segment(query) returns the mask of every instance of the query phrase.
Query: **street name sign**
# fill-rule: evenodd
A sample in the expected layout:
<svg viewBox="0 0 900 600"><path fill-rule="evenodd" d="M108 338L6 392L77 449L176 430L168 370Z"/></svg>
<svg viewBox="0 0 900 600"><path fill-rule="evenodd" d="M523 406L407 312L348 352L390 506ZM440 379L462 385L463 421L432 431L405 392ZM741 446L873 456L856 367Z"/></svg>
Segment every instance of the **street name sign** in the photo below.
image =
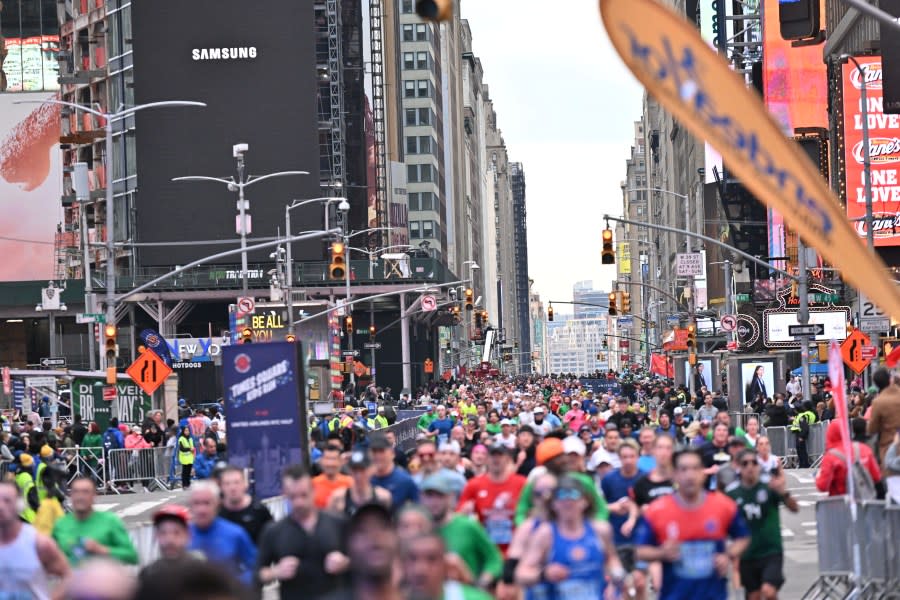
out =
<svg viewBox="0 0 900 600"><path fill-rule="evenodd" d="M62 357L45 357L40 359L41 366L46 368L51 367L65 367L67 363L66 358Z"/></svg>
<svg viewBox="0 0 900 600"><path fill-rule="evenodd" d="M808 336L817 336L824 335L825 331L825 324L817 323L812 324L800 325L790 325L788 328L789 335L793 337Z"/></svg>
<svg viewBox="0 0 900 600"><path fill-rule="evenodd" d="M381 343L375 342L367 342L364 344L364 348L367 349L374 350L378 350L382 348Z"/></svg>

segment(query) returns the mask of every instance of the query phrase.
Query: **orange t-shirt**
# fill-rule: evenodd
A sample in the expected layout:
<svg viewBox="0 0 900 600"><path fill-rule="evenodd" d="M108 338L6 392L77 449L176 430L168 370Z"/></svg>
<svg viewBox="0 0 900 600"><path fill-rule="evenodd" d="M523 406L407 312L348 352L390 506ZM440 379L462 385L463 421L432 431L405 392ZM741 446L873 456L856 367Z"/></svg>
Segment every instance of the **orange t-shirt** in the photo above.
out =
<svg viewBox="0 0 900 600"><path fill-rule="evenodd" d="M314 501L316 506L322 510L326 507L331 496L335 490L344 489L351 487L353 480L349 475L337 474L334 480L330 479L324 474L320 474L312 479L312 483L314 490Z"/></svg>

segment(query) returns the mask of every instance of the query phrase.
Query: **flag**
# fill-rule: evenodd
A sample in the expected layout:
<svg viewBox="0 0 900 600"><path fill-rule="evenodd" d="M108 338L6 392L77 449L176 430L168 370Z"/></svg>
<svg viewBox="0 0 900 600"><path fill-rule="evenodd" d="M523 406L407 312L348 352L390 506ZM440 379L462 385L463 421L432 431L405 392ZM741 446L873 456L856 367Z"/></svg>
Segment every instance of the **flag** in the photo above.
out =
<svg viewBox="0 0 900 600"><path fill-rule="evenodd" d="M668 360L664 355L658 354L651 354L651 373L668 378L674 378L674 368L671 361Z"/></svg>
<svg viewBox="0 0 900 600"><path fill-rule="evenodd" d="M900 344L898 344L889 354L885 359L885 363L888 368L894 368L900 360Z"/></svg>
<svg viewBox="0 0 900 600"><path fill-rule="evenodd" d="M167 366L172 367L173 361L166 340L158 333L153 329L146 329L138 334L144 346L156 353L164 362Z"/></svg>
<svg viewBox="0 0 900 600"><path fill-rule="evenodd" d="M852 441L849 421L848 406L846 398L846 388L844 374L844 365L840 347L836 340L832 340L830 344L828 364L829 378L832 387L831 391L835 407L835 416L839 424L843 447L843 452L847 462L847 475L851 477L853 457Z"/></svg>

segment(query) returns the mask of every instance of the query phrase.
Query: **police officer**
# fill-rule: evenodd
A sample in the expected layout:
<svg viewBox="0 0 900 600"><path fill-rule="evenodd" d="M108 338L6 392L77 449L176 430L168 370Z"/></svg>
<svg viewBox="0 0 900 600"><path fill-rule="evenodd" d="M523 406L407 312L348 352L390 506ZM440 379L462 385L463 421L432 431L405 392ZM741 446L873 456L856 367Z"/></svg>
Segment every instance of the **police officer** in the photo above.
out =
<svg viewBox="0 0 900 600"><path fill-rule="evenodd" d="M816 422L817 418L816 414L810 401L805 401L802 406L802 410L796 415L790 427L796 438L796 448L798 456L799 468L808 468L811 466L807 446L807 441L809 436L810 426Z"/></svg>

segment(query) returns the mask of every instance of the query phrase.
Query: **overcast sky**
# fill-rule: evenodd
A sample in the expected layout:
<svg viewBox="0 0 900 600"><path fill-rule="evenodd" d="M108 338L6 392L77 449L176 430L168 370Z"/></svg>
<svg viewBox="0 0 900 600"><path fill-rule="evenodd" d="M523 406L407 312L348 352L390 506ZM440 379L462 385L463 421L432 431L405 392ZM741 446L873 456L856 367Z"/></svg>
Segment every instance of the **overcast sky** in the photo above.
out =
<svg viewBox="0 0 900 600"><path fill-rule="evenodd" d="M511 161L523 163L526 180L530 277L544 300L571 300L573 283L591 278L597 287L608 290L616 268L600 265L602 214L622 214L620 182L624 179L626 159L633 143L633 123L640 115L642 88L625 68L609 42L602 25L596 0L569 0L554 3L536 0L461 0L462 17L468 20L472 31L474 52L480 59ZM559 312L571 312L571 307L559 306Z"/></svg>

